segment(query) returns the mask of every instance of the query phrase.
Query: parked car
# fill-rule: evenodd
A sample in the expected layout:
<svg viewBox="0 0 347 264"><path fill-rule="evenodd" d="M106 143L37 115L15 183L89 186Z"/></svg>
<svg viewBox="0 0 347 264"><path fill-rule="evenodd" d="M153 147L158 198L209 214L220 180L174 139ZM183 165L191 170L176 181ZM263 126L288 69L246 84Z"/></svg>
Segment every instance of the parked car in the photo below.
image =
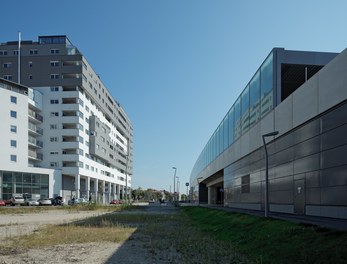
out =
<svg viewBox="0 0 347 264"><path fill-rule="evenodd" d="M112 200L111 200L110 204L112 204L116 205L120 204L120 201L116 199Z"/></svg>
<svg viewBox="0 0 347 264"><path fill-rule="evenodd" d="M40 199L38 200L39 204L39 205L43 206L46 205L47 206L52 205L52 201L51 200L47 198L42 198L44 199Z"/></svg>
<svg viewBox="0 0 347 264"><path fill-rule="evenodd" d="M6 206L6 202L4 200L0 200L0 206Z"/></svg>
<svg viewBox="0 0 347 264"><path fill-rule="evenodd" d="M36 206L40 205L37 199L32 198L28 198L30 199L25 200L25 204L28 206Z"/></svg>
<svg viewBox="0 0 347 264"><path fill-rule="evenodd" d="M79 199L75 199L75 204L88 204L89 203L88 199L84 198L77 198Z"/></svg>
<svg viewBox="0 0 347 264"><path fill-rule="evenodd" d="M13 194L13 197L12 195L10 203L12 206L19 205L24 205L25 203L25 201L22 194Z"/></svg>
<svg viewBox="0 0 347 264"><path fill-rule="evenodd" d="M84 205L89 203L89 201L85 198L76 198L78 199L73 199L68 201L68 205L80 205L78 204Z"/></svg>
<svg viewBox="0 0 347 264"><path fill-rule="evenodd" d="M58 197L52 198L50 199L52 203L52 205L57 206L65 205L64 204L64 202L62 197L60 196L56 196Z"/></svg>

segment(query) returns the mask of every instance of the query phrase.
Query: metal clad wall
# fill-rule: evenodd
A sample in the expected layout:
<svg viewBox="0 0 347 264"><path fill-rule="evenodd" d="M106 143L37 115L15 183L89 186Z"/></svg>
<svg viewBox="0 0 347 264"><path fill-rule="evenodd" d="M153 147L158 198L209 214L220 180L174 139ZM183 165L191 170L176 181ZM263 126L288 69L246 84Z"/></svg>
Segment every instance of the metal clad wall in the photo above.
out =
<svg viewBox="0 0 347 264"><path fill-rule="evenodd" d="M269 199L272 211L288 211L292 213L305 213L305 206L347 206L347 140L346 136L347 128L347 101L334 109L308 122L296 129L268 143L269 157ZM257 204L263 209L265 169L265 157L263 147L230 165L224 170L225 202L226 206L234 206L241 207L250 203ZM241 177L250 174L250 193L241 193ZM334 217L347 218L347 215L340 214ZM322 215L329 217L329 213L324 213L322 209Z"/></svg>

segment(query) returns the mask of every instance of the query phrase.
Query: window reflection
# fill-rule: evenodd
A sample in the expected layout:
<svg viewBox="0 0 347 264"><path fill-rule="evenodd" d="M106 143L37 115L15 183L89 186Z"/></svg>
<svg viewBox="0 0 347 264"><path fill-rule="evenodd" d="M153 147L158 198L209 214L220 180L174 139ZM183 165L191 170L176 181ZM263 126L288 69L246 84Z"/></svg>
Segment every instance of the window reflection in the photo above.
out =
<svg viewBox="0 0 347 264"><path fill-rule="evenodd" d="M242 133L246 132L248 130L249 126L249 86L247 86L243 92L241 96L241 121Z"/></svg>
<svg viewBox="0 0 347 264"><path fill-rule="evenodd" d="M262 117L266 115L273 107L273 54L271 53L265 61L261 67L261 115Z"/></svg>
<svg viewBox="0 0 347 264"><path fill-rule="evenodd" d="M250 83L250 126L251 126L257 122L260 118L260 74L259 69L252 79Z"/></svg>
<svg viewBox="0 0 347 264"><path fill-rule="evenodd" d="M241 111L240 106L240 97L239 97L236 102L234 106L234 140L238 139L240 137L241 133L241 120L240 115Z"/></svg>

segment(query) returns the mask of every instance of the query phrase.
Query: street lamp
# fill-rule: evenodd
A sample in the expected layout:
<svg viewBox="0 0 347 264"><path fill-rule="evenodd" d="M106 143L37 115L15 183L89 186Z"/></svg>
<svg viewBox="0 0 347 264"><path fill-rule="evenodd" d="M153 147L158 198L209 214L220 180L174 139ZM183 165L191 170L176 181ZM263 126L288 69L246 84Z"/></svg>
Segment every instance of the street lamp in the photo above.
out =
<svg viewBox="0 0 347 264"><path fill-rule="evenodd" d="M125 173L126 179L125 196L125 203L128 204L128 169L129 153L129 149L130 151L129 144L129 139L127 138L126 137L127 141L127 145L126 162Z"/></svg>
<svg viewBox="0 0 347 264"><path fill-rule="evenodd" d="M174 180L173 195L173 201L175 201L175 188L176 174L177 168L176 167L172 167L173 170L174 168Z"/></svg>
<svg viewBox="0 0 347 264"><path fill-rule="evenodd" d="M263 143L265 151L266 173L265 171L265 217L268 217L269 207L269 198L268 181L268 153L265 138L268 137L275 136L279 134L278 130L273 132L262 135Z"/></svg>

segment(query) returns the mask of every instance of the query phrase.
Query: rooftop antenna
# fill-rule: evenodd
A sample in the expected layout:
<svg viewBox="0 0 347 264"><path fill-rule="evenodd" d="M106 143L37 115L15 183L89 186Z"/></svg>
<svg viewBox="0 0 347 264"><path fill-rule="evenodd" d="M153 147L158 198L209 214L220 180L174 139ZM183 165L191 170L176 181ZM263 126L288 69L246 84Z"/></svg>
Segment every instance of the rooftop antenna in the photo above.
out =
<svg viewBox="0 0 347 264"><path fill-rule="evenodd" d="M21 50L21 33L19 30L18 35L18 84L22 83L21 82L21 77L20 79L21 71L21 62L20 58Z"/></svg>

